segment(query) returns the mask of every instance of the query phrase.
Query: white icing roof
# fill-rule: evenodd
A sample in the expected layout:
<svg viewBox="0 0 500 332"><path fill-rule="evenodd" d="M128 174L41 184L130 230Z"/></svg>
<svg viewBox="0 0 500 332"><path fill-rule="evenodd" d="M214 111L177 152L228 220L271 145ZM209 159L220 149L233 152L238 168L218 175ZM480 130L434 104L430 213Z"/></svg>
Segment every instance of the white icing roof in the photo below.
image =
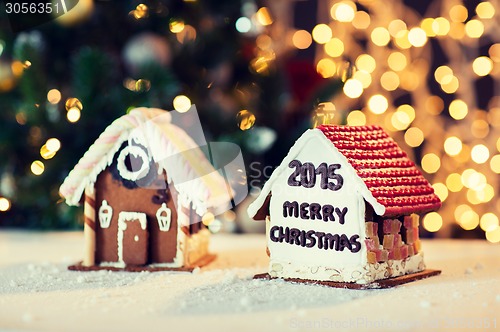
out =
<svg viewBox="0 0 500 332"><path fill-rule="evenodd" d="M274 171L271 176L267 181L255 201L250 204L247 210L250 217L253 218L264 204L267 197L271 192L274 183L278 177L279 174L288 168L288 164L295 158L311 139L316 139L320 141L323 146L319 149L326 149L321 153L330 153L334 154L341 160L344 167L350 175L351 180L357 190L363 197L374 209L375 213L382 216L385 212L385 207L377 201L361 178L356 173L354 169L350 164L347 159L325 136L319 129L309 129L297 140L281 163Z"/></svg>
<svg viewBox="0 0 500 332"><path fill-rule="evenodd" d="M148 148L150 156L159 166L159 171L166 171L169 180L179 193L180 197L184 204L192 203L198 214L204 214L208 208L219 208L228 204L231 190L223 179L210 163L194 141L180 128L170 123L171 117L169 113L163 110L151 108L136 108L129 113L115 120L112 124L108 126L80 160L64 181L60 188L60 194L65 198L68 205L78 205L87 185L93 185L101 172L112 163L114 156L124 141L133 140L139 142Z"/></svg>

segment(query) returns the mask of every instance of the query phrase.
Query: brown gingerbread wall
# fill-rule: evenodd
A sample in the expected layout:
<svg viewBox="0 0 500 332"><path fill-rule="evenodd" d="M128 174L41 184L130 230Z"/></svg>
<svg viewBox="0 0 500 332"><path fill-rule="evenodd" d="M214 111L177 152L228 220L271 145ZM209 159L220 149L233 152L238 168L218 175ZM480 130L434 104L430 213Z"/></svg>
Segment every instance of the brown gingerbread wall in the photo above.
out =
<svg viewBox="0 0 500 332"><path fill-rule="evenodd" d="M103 229L100 226L98 215L96 217L96 264L103 262L118 262L118 216L121 211L136 212L141 212L147 214L147 229L149 236L148 263L171 263L176 255L177 245L177 213L175 203L177 199L177 193L172 185L169 189L167 195L163 195L164 192L153 189L138 188L132 189L128 189L123 186L121 182L113 178L107 167L98 177L95 185L96 195L96 214L104 199L113 209L113 214L109 228ZM160 231L156 217L156 213L162 202L166 202L167 206L171 211L171 221L170 230L167 232ZM123 245L127 247L126 239Z"/></svg>
<svg viewBox="0 0 500 332"><path fill-rule="evenodd" d="M190 221L189 232L191 234L195 234L199 232L202 228L203 229L207 227L202 223L202 216L198 215L195 210L192 206L192 204L190 205L189 214Z"/></svg>

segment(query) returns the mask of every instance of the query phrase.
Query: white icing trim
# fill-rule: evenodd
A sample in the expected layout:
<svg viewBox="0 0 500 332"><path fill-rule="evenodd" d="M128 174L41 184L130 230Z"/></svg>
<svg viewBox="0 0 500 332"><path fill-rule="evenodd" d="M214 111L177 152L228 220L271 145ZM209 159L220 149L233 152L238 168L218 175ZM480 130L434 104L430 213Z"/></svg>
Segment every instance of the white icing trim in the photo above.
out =
<svg viewBox="0 0 500 332"><path fill-rule="evenodd" d="M106 200L103 200L98 212L100 227L104 229L109 228L112 219L113 213L113 207L109 206Z"/></svg>
<svg viewBox="0 0 500 332"><path fill-rule="evenodd" d="M131 145L127 145L120 153L117 159L117 168L119 173L121 177L127 180L134 181L147 175L147 170L149 167L149 157L143 149L138 146ZM125 163L125 159L129 154L142 159L142 164L140 170L129 171Z"/></svg>
<svg viewBox="0 0 500 332"><path fill-rule="evenodd" d="M318 139L324 147L326 151L322 151L322 153L331 153L335 154L337 158L341 160L343 168L348 172L355 186L355 188L372 207L377 215L383 215L385 212L385 207L376 200L371 193L364 182L356 173L354 169L347 159L325 136L319 129L309 129L297 140L279 166L274 171L271 176L265 184L260 193L252 204L250 204L247 210L249 216L253 218L264 203L266 198L272 190L273 184L282 172L288 168L288 164L299 154L301 150L306 148L310 140L314 139ZM364 221L364 217L360 220Z"/></svg>
<svg viewBox="0 0 500 332"><path fill-rule="evenodd" d="M174 261L169 263L153 263L148 265L148 266L153 267L166 267L171 268L182 267L183 265L184 264L180 264L176 257L175 259L174 257Z"/></svg>
<svg viewBox="0 0 500 332"><path fill-rule="evenodd" d="M63 193L63 188L71 186L73 182L77 182L81 175L82 171L78 170L77 169L78 164L68 175L60 189L61 194L66 198L66 204L73 206L78 206L82 193L87 185L94 185L98 175L113 162L113 157L127 138L128 134L127 132L123 132L106 154L98 161L95 164L91 170L86 172L85 177L80 180L81 182L75 186L73 193L65 196ZM78 163L86 161L92 154L91 146Z"/></svg>
<svg viewBox="0 0 500 332"><path fill-rule="evenodd" d="M78 206L85 187L89 184L94 184L99 174L113 162L113 158L123 142L129 139L139 140L144 143L154 161L158 163L160 173L166 171L169 183L173 182L178 192L185 195L199 215L204 214L208 208L226 204L230 199L224 179L220 175L213 167L193 140L180 128L170 123L170 115L165 111L157 109L138 108L119 118L109 125L89 149L70 173L61 186L60 193L65 198L68 205Z"/></svg>
<svg viewBox="0 0 500 332"><path fill-rule="evenodd" d="M171 224L171 210L167 207L165 203L162 203L161 207L157 210L156 215L160 231L166 232L169 231Z"/></svg>
<svg viewBox="0 0 500 332"><path fill-rule="evenodd" d="M118 249L118 263L125 264L123 257L123 240L124 232L127 228L127 221L138 220L141 226L141 229L146 230L147 224L147 217L145 213L123 211L119 213L118 220L118 231L117 235Z"/></svg>
<svg viewBox="0 0 500 332"><path fill-rule="evenodd" d="M122 224L125 225L125 222L132 220L138 220L140 223L142 229L146 231L147 225L147 217L145 213L139 212L133 212L123 211L119 213L118 220L118 225ZM126 225L125 228L123 229L126 229Z"/></svg>
<svg viewBox="0 0 500 332"><path fill-rule="evenodd" d="M98 264L100 265L99 266L107 267L124 268L126 266L124 262L102 262Z"/></svg>
<svg viewBox="0 0 500 332"><path fill-rule="evenodd" d="M403 260L390 260L386 262L373 264L366 264L363 266L336 268L332 268L327 266L307 266L271 259L269 265L269 273L272 277L283 278L295 278L311 280L347 282L352 282L360 284L366 284L379 280L417 272L424 270L425 266L423 259L423 255L421 252Z"/></svg>

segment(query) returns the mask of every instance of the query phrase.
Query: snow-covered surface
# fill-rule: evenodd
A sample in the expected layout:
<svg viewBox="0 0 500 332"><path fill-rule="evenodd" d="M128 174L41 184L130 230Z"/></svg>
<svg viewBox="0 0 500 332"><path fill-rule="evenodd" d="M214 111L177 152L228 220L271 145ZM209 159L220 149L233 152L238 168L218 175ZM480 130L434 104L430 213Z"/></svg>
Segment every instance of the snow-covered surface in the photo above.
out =
<svg viewBox="0 0 500 332"><path fill-rule="evenodd" d="M369 330L390 331L435 329L453 331L468 327L472 330L488 326L493 330L500 329L500 246L488 244L484 241L459 241L445 240L423 241L427 267L443 269L443 275L386 290L344 290L312 285L294 284L281 281L251 280L254 273L266 272L268 259L265 253L265 237L260 235L213 235L211 249L218 254L218 259L207 267L192 273L149 273L73 272L65 270L67 265L80 259L83 246L83 233L31 233L4 231L0 233L0 330L57 331L239 331L298 331Z"/></svg>

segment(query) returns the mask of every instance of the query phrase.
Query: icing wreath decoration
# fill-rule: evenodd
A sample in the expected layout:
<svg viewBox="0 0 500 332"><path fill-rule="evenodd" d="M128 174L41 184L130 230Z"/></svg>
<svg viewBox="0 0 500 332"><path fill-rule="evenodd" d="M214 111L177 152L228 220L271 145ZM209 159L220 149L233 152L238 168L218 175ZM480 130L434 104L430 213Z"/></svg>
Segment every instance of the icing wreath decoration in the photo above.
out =
<svg viewBox="0 0 500 332"><path fill-rule="evenodd" d="M152 184L156 179L158 175L157 167L155 163L149 155L147 148L139 144L130 145L128 142L124 142L121 147L118 153L115 155L113 164L111 166L111 172L114 178L122 182L122 183L126 188L131 189L139 187L146 187Z"/></svg>
<svg viewBox="0 0 500 332"><path fill-rule="evenodd" d="M147 154L143 149L138 146L129 145L122 149L117 159L117 168L119 173L121 177L127 180L134 181L144 176L143 174L148 168L148 158ZM138 158L140 162L133 162L137 160ZM133 160L132 157L136 157Z"/></svg>

